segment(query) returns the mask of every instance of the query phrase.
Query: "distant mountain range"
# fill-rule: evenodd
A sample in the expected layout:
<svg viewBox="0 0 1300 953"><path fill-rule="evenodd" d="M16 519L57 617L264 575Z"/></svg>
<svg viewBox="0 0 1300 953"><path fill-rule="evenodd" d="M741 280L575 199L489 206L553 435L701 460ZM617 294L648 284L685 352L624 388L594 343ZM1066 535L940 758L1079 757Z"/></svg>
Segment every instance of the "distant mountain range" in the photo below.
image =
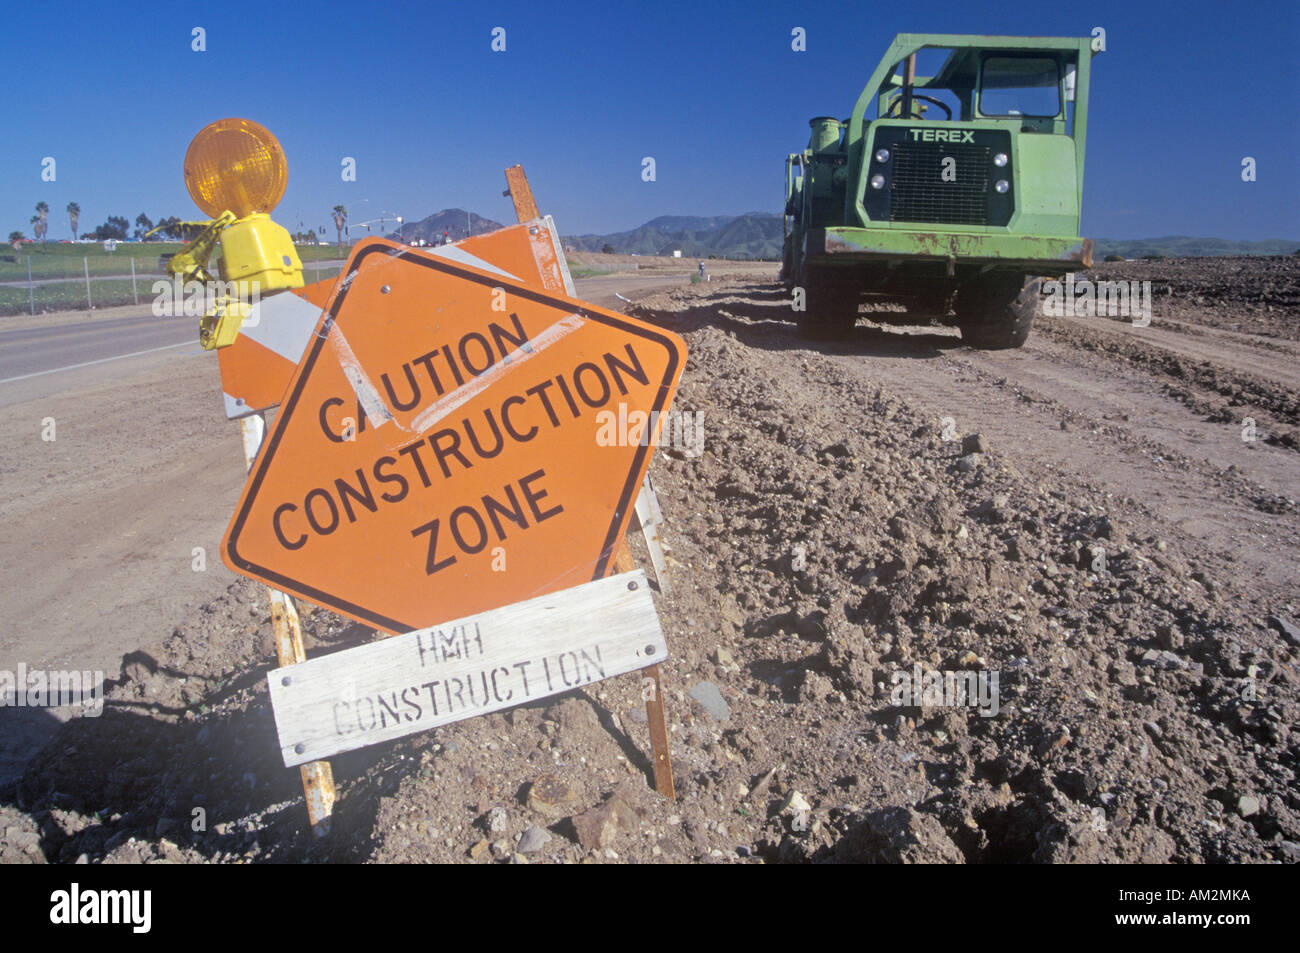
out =
<svg viewBox="0 0 1300 953"><path fill-rule="evenodd" d="M401 238L408 242L423 239L432 244L440 244L445 234L452 241L458 241L469 236L496 230L505 227L500 223L485 218L478 214L457 208L441 210L417 222L405 222L401 229ZM397 239L398 233L394 232L387 237Z"/></svg>
<svg viewBox="0 0 1300 953"><path fill-rule="evenodd" d="M1255 241L1241 241L1213 238L1202 238L1182 236L1166 236L1168 237L1124 240L1114 239L1094 239L1094 259L1100 261L1107 255L1119 255L1125 258L1139 258L1149 254L1170 257L1241 256L1254 255L1289 255L1300 249L1300 240L1271 239Z"/></svg>
<svg viewBox="0 0 1300 953"><path fill-rule="evenodd" d="M576 250L599 252L609 247L617 254L670 255L679 249L685 258L763 259L780 261L783 235L782 217L773 213L752 212L737 216L660 216L632 230L602 235L592 234L562 237L564 246ZM1186 257L1258 255L1289 255L1300 249L1300 240L1274 239L1247 241L1179 236L1136 239L1095 239L1094 258L1100 262L1107 254L1137 259L1145 255ZM452 241L503 227L501 224L461 209L447 209L403 226L402 235L408 241L419 238L436 244L445 233Z"/></svg>
<svg viewBox="0 0 1300 953"><path fill-rule="evenodd" d="M565 247L598 252L608 246L619 254L668 255L679 249L686 258L706 258L711 255L736 259L760 259L779 260L782 252L783 230L781 217L772 213L753 212L738 216L660 216L632 230L605 235L563 236Z"/></svg>

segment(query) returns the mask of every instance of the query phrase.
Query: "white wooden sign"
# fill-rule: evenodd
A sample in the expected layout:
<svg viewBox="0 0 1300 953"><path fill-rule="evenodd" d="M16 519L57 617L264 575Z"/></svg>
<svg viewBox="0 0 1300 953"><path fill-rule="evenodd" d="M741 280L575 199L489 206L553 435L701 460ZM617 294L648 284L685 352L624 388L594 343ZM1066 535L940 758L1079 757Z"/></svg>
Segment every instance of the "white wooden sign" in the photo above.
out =
<svg viewBox="0 0 1300 953"><path fill-rule="evenodd" d="M285 766L294 766L570 690L667 660L667 648L643 570L637 570L271 671L267 679Z"/></svg>

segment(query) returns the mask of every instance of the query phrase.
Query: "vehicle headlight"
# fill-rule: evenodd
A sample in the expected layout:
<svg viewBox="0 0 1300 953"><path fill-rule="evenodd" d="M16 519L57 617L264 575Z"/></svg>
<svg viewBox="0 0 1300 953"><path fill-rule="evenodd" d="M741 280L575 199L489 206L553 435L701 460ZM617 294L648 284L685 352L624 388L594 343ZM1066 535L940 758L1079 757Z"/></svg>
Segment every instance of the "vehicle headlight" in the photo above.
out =
<svg viewBox="0 0 1300 953"><path fill-rule="evenodd" d="M996 180L994 187L996 192L1001 194L1006 193L1009 189L1009 182L1004 179Z"/></svg>
<svg viewBox="0 0 1300 953"><path fill-rule="evenodd" d="M878 163L885 163L889 161L890 157L890 151L886 148L880 148L875 153L875 158Z"/></svg>
<svg viewBox="0 0 1300 953"><path fill-rule="evenodd" d="M997 153L993 158L994 165L1000 168L1006 166L1009 160L1007 154L1003 153Z"/></svg>
<svg viewBox="0 0 1300 953"><path fill-rule="evenodd" d="M869 182L872 188L878 190L883 189L885 184L885 177L878 173L871 176Z"/></svg>

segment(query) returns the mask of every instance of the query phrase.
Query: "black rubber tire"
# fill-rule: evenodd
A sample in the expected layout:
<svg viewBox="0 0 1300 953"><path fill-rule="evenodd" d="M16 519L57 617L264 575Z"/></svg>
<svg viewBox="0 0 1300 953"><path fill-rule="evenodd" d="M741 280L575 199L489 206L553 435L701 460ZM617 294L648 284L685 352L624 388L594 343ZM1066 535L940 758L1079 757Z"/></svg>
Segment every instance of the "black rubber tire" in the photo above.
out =
<svg viewBox="0 0 1300 953"><path fill-rule="evenodd" d="M1020 348L1027 341L1037 309L1041 287L1041 279L1015 275L994 275L959 289L954 306L963 343L973 348L991 350Z"/></svg>
<svg viewBox="0 0 1300 953"><path fill-rule="evenodd" d="M856 322L861 289L854 273L833 269L816 268L805 265L801 270L800 285L805 291L805 311L797 312L798 332L801 337L811 340L836 340L849 336Z"/></svg>

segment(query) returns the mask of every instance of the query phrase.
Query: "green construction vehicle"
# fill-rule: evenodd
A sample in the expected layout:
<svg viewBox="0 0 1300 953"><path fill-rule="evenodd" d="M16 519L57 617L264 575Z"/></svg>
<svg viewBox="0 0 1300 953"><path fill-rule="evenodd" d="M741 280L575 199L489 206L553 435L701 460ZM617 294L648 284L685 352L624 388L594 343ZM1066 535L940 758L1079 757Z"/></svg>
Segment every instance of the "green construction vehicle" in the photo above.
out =
<svg viewBox="0 0 1300 953"><path fill-rule="evenodd" d="M801 334L813 338L840 337L853 328L864 293L874 301L902 303L912 324L918 315L959 326L963 342L980 349L1021 347L1029 334L1043 278L1091 267L1092 242L1079 236L1092 39L903 34L895 38L846 120L816 117L807 149L787 157L783 280L793 293ZM887 309L872 313L872 320L897 321L903 316ZM934 75L917 75L918 58Z"/></svg>

